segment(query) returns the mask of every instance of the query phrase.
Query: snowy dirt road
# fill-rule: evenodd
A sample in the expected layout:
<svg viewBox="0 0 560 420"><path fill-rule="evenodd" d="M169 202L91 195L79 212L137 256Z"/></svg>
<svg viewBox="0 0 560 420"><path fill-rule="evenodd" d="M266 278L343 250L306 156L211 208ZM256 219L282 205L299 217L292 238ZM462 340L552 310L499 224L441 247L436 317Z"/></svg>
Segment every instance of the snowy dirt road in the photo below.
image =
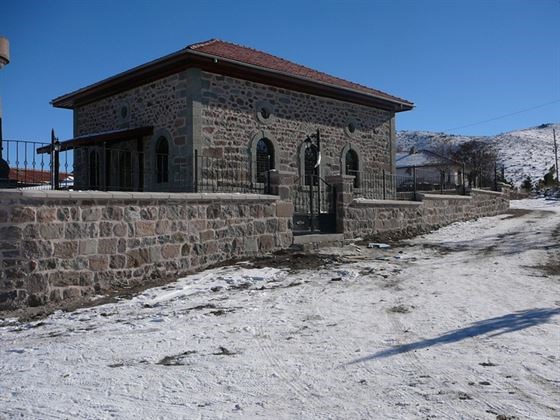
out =
<svg viewBox="0 0 560 420"><path fill-rule="evenodd" d="M150 289L132 299L66 313L58 312L40 321L23 323L8 319L0 320L0 417L13 418L258 418L466 418L494 419L499 418L541 419L560 418L560 274L552 269L560 248L560 204L530 199L511 206L530 210L457 224L386 250L350 246L300 258L305 264L275 260L241 264L209 270L157 289Z"/></svg>

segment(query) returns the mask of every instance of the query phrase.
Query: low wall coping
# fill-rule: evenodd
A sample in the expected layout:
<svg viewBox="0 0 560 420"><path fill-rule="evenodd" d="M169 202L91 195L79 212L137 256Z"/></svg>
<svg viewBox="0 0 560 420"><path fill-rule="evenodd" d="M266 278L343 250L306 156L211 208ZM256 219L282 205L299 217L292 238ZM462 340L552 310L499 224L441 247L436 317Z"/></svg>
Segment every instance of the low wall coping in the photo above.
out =
<svg viewBox="0 0 560 420"><path fill-rule="evenodd" d="M393 208L402 207L411 207L413 208L421 206L423 204L420 202L412 201L390 200L365 199L364 199L355 199L351 202L353 206L374 207L395 207Z"/></svg>
<svg viewBox="0 0 560 420"><path fill-rule="evenodd" d="M472 188L471 193L474 192L478 194L485 194L497 196L505 196L504 192L486 190L478 189L473 189Z"/></svg>
<svg viewBox="0 0 560 420"><path fill-rule="evenodd" d="M469 196L458 195L452 194L454 195L448 194L450 195L442 194L430 194L418 193L418 196L423 200L427 199L432 200L470 200L473 198Z"/></svg>
<svg viewBox="0 0 560 420"><path fill-rule="evenodd" d="M93 191L71 191L49 190L0 189L0 199L27 199L50 200L134 200L143 201L166 200L198 202L209 201L262 201L271 202L280 200L279 196L273 195L238 193L175 193L153 192L115 192Z"/></svg>

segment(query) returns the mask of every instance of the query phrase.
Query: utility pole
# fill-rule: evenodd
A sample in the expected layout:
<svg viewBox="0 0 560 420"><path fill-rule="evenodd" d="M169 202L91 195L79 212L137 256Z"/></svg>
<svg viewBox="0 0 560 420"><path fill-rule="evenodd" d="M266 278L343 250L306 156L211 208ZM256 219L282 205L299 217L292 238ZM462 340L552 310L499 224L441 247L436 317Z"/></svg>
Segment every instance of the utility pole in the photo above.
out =
<svg viewBox="0 0 560 420"><path fill-rule="evenodd" d="M2 106L0 100L0 184L8 182L10 169L8 164L3 158L2 152L3 150L2 123ZM7 38L0 36L0 69L10 63L9 48L9 43Z"/></svg>
<svg viewBox="0 0 560 420"><path fill-rule="evenodd" d="M558 146L556 140L555 130L553 127L554 153L555 151L555 160L556 176L556 180L557 186L560 186L559 170L558 163Z"/></svg>

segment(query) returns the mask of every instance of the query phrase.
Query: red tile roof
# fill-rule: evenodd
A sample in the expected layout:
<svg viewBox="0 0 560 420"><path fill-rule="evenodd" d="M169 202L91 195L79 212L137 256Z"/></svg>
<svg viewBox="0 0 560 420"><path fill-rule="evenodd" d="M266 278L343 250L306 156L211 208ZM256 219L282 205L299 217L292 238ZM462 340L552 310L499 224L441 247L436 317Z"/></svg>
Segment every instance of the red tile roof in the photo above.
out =
<svg viewBox="0 0 560 420"><path fill-rule="evenodd" d="M20 168L10 168L8 179L16 181L19 183L32 184L46 184L50 183L51 179L51 172L49 171L32 169ZM59 176L60 180L65 180L71 175L67 173L60 173Z"/></svg>
<svg viewBox="0 0 560 420"><path fill-rule="evenodd" d="M307 93L353 102L368 106L375 106L396 112L407 111L413 108L414 103L371 88L320 72L261 51L220 40L213 39L208 41L190 45L176 52L126 71L52 100L52 106L71 109L145 84L184 70L190 67L198 67L202 70L300 91Z"/></svg>
<svg viewBox="0 0 560 420"><path fill-rule="evenodd" d="M288 74L289 75L332 85L343 88L350 89L390 100L412 105L412 103L403 99L388 94L384 92L355 83L303 66L281 58L261 51L216 39L212 39L207 41L190 45L184 49L200 52L214 56L236 61Z"/></svg>

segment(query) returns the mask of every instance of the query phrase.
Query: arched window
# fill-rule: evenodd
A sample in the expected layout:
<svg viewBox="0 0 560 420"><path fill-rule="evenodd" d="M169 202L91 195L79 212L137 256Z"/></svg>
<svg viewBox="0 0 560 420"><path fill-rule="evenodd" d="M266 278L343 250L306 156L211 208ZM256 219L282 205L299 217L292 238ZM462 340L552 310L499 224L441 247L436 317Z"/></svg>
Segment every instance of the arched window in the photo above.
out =
<svg viewBox="0 0 560 420"><path fill-rule="evenodd" d="M262 183L266 182L268 175L268 171L274 168L274 149L272 144L270 140L266 138L262 138L257 142L256 149L256 181Z"/></svg>
<svg viewBox="0 0 560 420"><path fill-rule="evenodd" d="M318 164L318 148L314 145L310 145L305 149L304 158L304 169L305 185L318 185L319 169Z"/></svg>
<svg viewBox="0 0 560 420"><path fill-rule="evenodd" d="M158 138L156 145L156 179L157 183L168 183L168 172L169 150L169 145L167 139L162 136Z"/></svg>
<svg viewBox="0 0 560 420"><path fill-rule="evenodd" d="M354 187L358 189L359 183L359 164L357 152L352 149L349 149L346 154L345 159L345 171L346 175L350 175L355 177L354 180Z"/></svg>
<svg viewBox="0 0 560 420"><path fill-rule="evenodd" d="M97 151L91 151L89 155L89 189L95 190L99 189L100 185L100 174L99 155Z"/></svg>

